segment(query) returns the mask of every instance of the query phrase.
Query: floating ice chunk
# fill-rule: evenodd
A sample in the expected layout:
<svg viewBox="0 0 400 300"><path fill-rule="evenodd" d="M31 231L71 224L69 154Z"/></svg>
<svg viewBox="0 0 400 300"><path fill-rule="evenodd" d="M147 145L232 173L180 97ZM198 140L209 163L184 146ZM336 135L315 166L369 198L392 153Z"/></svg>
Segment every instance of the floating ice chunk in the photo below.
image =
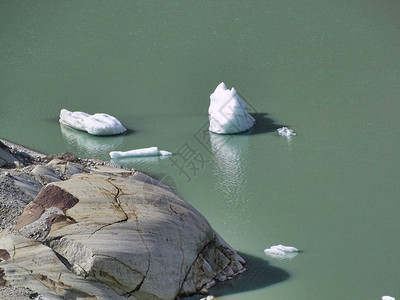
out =
<svg viewBox="0 0 400 300"><path fill-rule="evenodd" d="M395 298L390 296L382 296L382 300L395 300Z"/></svg>
<svg viewBox="0 0 400 300"><path fill-rule="evenodd" d="M148 147L150 148L145 148L132 150L123 152L124 151L113 151L109 153L110 157L113 158L118 158L135 157L156 156L165 156L172 155L172 153L164 150L159 150L158 147Z"/></svg>
<svg viewBox="0 0 400 300"><path fill-rule="evenodd" d="M285 252L285 253L289 253L298 252L298 249L294 247L289 246L285 246L280 244L281 245L272 246L271 249L274 249Z"/></svg>
<svg viewBox="0 0 400 300"><path fill-rule="evenodd" d="M247 106L244 100L239 96L234 88L230 90L226 88L225 83L221 82L210 96L210 104L208 112L210 124L209 129L212 132L220 134L226 134L242 132L251 128L255 124L255 119L248 113Z"/></svg>
<svg viewBox="0 0 400 300"><path fill-rule="evenodd" d="M280 136L284 136L288 137L295 136L296 134L293 130L288 128L289 127L283 127L278 129L277 130L277 131Z"/></svg>
<svg viewBox="0 0 400 300"><path fill-rule="evenodd" d="M294 247L281 245L277 245L266 249L264 251L265 254L271 257L279 259L289 259L293 258L298 255L298 249Z"/></svg>
<svg viewBox="0 0 400 300"><path fill-rule="evenodd" d="M266 249L265 248L264 253L270 257L281 260L287 259L291 259L297 256L298 254L298 252L289 252L289 253L276 249Z"/></svg>
<svg viewBox="0 0 400 300"><path fill-rule="evenodd" d="M78 112L72 112L65 109L60 110L60 117L59 122L64 125L74 128L78 130L86 131L90 134L95 135L113 135L120 134L126 131L126 129L119 120L112 116L104 113L97 113L93 115L88 114L84 112L76 111Z"/></svg>

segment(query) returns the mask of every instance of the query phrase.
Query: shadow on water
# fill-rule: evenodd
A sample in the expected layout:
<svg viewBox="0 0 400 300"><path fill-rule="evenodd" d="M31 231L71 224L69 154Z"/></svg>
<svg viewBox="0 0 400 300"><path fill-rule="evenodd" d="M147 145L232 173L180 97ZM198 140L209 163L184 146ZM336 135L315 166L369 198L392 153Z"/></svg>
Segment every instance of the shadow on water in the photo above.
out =
<svg viewBox="0 0 400 300"><path fill-rule="evenodd" d="M245 254L239 253L246 261L245 266L247 270L243 273L235 277L231 280L219 283L209 290L209 295L213 295L214 297L230 295L231 294L241 293L263 288L282 282L289 279L290 274L284 270L270 265L268 261L260 258ZM197 294L189 297L179 298L182 300L198 300L207 296Z"/></svg>
<svg viewBox="0 0 400 300"><path fill-rule="evenodd" d="M283 127L288 125L276 124L274 120L268 117L268 113L250 113L250 115L252 115L255 120L255 124L252 128L242 134L247 135L253 135L274 132L279 128Z"/></svg>
<svg viewBox="0 0 400 300"><path fill-rule="evenodd" d="M255 119L255 125L247 131L239 134L248 135L253 135L274 132L278 129L288 125L277 124L276 125L274 120L268 117L268 113L258 112L257 111L257 110L242 94L238 93L241 98L243 99L247 106L249 114Z"/></svg>

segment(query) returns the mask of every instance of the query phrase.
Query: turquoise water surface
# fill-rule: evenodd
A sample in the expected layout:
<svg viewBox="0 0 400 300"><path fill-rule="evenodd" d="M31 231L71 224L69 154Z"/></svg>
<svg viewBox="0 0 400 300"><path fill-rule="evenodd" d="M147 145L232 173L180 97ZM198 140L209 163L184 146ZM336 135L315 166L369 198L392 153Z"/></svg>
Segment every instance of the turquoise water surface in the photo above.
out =
<svg viewBox="0 0 400 300"><path fill-rule="evenodd" d="M209 292L221 299L268 299L295 300L380 299L384 294L400 298L400 220L399 182L400 148L400 2L363 0L311 1L41 1L0 1L0 137L46 153L70 151L81 157L91 157L110 161L108 152L155 146L176 154L170 158L123 159L115 162L153 175L174 188L176 192L202 212L221 236L247 259L247 273ZM209 96L221 81L236 89L245 100L257 122L253 129L243 134L222 136L207 133ZM124 136L96 137L58 125L58 116L62 108L90 113L105 112L118 118L129 130ZM292 245L302 252L292 260L280 261L267 257L262 250L276 244ZM289 125L298 134L289 140L276 134L276 128Z"/></svg>

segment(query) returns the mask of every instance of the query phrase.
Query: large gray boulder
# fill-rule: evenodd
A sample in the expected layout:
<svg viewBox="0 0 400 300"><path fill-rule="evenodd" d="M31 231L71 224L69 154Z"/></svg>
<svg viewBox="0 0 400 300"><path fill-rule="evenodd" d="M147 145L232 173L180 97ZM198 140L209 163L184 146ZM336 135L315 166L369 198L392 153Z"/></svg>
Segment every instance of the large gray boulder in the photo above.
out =
<svg viewBox="0 0 400 300"><path fill-rule="evenodd" d="M203 291L217 282L226 280L244 271L244 261L212 228L206 219L195 208L175 194L170 188L142 173L135 171L103 166L88 169L75 164L58 161L54 161L36 169L33 175L52 182L45 185L33 201L28 204L13 230L4 230L0 236L0 286L27 287L51 299L170 299ZM68 166L74 175L65 181L60 174L65 174Z"/></svg>

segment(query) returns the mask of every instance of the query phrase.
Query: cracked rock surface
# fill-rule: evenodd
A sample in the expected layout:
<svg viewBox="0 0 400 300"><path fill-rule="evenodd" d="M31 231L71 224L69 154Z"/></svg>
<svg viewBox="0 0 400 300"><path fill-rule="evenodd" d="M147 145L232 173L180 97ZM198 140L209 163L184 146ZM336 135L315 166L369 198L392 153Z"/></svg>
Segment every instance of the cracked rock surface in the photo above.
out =
<svg viewBox="0 0 400 300"><path fill-rule="evenodd" d="M195 208L175 194L170 188L139 172L68 157L68 161L58 156L25 169L24 176L29 187L18 191L26 195L25 208L17 223L13 222L0 233L0 287L28 288L49 299L170 299L207 290L217 282L227 280L244 271L244 261L212 228L206 219ZM13 179L22 175L6 174L2 180L16 189ZM36 198L31 197L36 190ZM43 187L39 192L38 185Z"/></svg>

